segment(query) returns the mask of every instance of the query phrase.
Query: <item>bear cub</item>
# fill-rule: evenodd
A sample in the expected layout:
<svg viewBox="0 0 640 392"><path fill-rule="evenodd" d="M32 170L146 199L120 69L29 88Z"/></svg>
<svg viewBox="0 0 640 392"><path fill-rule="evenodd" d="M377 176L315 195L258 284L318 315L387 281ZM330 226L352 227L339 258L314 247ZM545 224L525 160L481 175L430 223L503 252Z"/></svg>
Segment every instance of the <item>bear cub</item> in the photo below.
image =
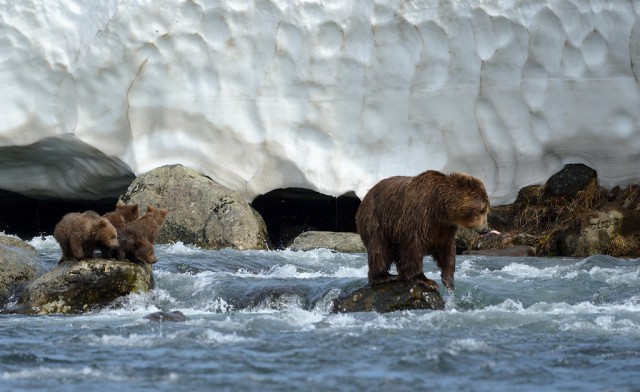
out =
<svg viewBox="0 0 640 392"><path fill-rule="evenodd" d="M169 211L166 209L156 208L148 204L145 215L125 225L125 230L132 232L146 239L153 244L155 241L163 225Z"/></svg>
<svg viewBox="0 0 640 392"><path fill-rule="evenodd" d="M487 216L490 204L484 185L480 179L463 173L454 173L447 175L437 171L427 171L413 177L398 176L385 179L376 184L365 196L356 213L357 230L368 252L368 280L371 285L397 280L408 281L417 281L436 290L439 284L423 275L423 256L431 255L441 271L441 280L449 291L454 290L455 254L455 238L458 227L472 228L483 235L488 232ZM390 267L395 263L398 275L389 274Z"/></svg>
<svg viewBox="0 0 640 392"><path fill-rule="evenodd" d="M113 258L118 260L122 260L126 259L135 262L152 264L157 262L153 245L168 213L168 209L162 209L147 205L147 211L144 216L137 219L125 222L122 228L117 230L119 246L115 250L109 249L103 249L102 254L102 258Z"/></svg>
<svg viewBox="0 0 640 392"><path fill-rule="evenodd" d="M132 221L138 219L139 215L139 207L137 204L131 205L127 205L118 203L115 210L107 213L102 216L108 219L116 229L120 229L124 228L125 224Z"/></svg>
<svg viewBox="0 0 640 392"><path fill-rule="evenodd" d="M61 247L62 255L60 263L73 259L80 260L93 258L93 252L97 247L116 248L118 245L117 233L115 227L110 223L108 219L100 217L95 211L86 211L83 213L69 213L63 216L54 229L54 237Z"/></svg>

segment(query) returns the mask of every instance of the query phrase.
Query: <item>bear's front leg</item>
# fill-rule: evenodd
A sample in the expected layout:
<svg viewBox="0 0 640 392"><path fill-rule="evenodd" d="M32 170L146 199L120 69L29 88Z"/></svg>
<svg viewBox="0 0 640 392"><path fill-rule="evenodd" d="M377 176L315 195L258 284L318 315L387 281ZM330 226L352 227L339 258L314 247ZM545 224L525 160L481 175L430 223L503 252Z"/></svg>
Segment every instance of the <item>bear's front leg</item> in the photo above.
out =
<svg viewBox="0 0 640 392"><path fill-rule="evenodd" d="M447 290L451 292L455 289L454 276L456 260L455 259L455 244L452 240L451 243L433 252L433 256L438 266L441 270L441 279Z"/></svg>

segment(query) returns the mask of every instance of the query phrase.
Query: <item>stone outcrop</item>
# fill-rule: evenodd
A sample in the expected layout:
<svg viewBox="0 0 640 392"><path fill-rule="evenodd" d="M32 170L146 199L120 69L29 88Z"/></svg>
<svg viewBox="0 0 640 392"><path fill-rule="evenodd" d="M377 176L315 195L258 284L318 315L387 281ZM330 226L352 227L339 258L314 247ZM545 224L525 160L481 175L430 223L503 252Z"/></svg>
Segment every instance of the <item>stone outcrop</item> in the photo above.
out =
<svg viewBox="0 0 640 392"><path fill-rule="evenodd" d="M577 218L561 233L557 235L560 253L567 255L583 257L595 254L606 254L610 253L618 235L618 229L620 228L623 217L622 213L616 210L608 210L604 211L598 211L583 217Z"/></svg>
<svg viewBox="0 0 640 392"><path fill-rule="evenodd" d="M42 264L39 260L38 254L35 248L15 237L0 235L0 307L4 307L16 288L34 278L45 271Z"/></svg>
<svg viewBox="0 0 640 392"><path fill-rule="evenodd" d="M385 283L373 286L367 285L350 293L340 296L334 301L333 308L333 313L360 312L365 312L374 311L383 313L388 312L404 310L443 310L445 306L444 301L438 291L426 287L416 282L404 282L398 281Z"/></svg>
<svg viewBox="0 0 640 392"><path fill-rule="evenodd" d="M583 257L595 254L606 254L619 257L637 257L640 253L640 185L632 185L624 189L616 188L609 190L602 188L597 181L597 173L587 166L580 164L570 164L554 175L543 185L533 185L521 188L513 205L492 207L489 217L490 227L502 232L502 235L486 236L482 237L460 230L456 243L458 253L475 254L491 254L496 255L495 250L501 250L500 254L535 254L539 256L564 256Z"/></svg>
<svg viewBox="0 0 640 392"><path fill-rule="evenodd" d="M14 311L27 314L48 314L55 313L74 314L87 312L105 307L119 297L133 293L146 292L154 288L154 282L151 265L143 265L130 262L99 259L78 261L67 261L30 283L22 294Z"/></svg>
<svg viewBox="0 0 640 392"><path fill-rule="evenodd" d="M366 249L360 237L357 233L338 232L318 231L308 231L298 235L289 248L296 251L307 251L320 248L324 248L344 253L366 253Z"/></svg>
<svg viewBox="0 0 640 392"><path fill-rule="evenodd" d="M240 250L259 249L267 249L267 233L266 226L262 218L246 201L241 194L222 186L196 171L180 165L172 165L158 168L142 175L133 182L125 194L121 196L119 201L126 204L139 204L141 211L146 210L147 203L157 207L170 209L156 242L163 243L180 241L209 249L231 248Z"/></svg>

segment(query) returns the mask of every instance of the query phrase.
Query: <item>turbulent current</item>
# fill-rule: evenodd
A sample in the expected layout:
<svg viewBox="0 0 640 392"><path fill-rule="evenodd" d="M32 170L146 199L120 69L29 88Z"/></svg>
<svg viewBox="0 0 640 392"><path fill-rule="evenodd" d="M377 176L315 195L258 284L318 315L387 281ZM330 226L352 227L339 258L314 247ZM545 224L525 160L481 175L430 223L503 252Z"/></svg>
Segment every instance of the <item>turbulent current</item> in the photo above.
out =
<svg viewBox="0 0 640 392"><path fill-rule="evenodd" d="M261 390L309 390L382 391L425 390L472 391L530 390L637 390L640 386L640 279L638 261L595 256L586 259L458 257L455 294L442 292L446 302L445 311L408 311L385 314L373 313L331 314L331 302L343 291L366 284L366 256L336 253L325 250L306 252L278 251L211 251L175 244L156 246L159 261L154 267L156 289L149 293L129 295L107 310L76 316L0 316L0 390L138 391ZM51 237L31 241L51 269L59 257L59 249ZM160 310L179 310L187 316L187 322L151 322L144 316ZM429 257L425 259L426 276L439 280L438 271Z"/></svg>

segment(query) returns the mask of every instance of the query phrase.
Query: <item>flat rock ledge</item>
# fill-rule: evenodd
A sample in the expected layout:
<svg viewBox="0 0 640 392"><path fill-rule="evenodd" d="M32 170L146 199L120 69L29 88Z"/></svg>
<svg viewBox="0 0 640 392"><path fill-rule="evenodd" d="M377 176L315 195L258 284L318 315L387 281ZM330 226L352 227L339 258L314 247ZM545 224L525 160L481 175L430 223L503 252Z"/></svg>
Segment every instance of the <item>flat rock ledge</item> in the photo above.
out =
<svg viewBox="0 0 640 392"><path fill-rule="evenodd" d="M142 265L131 262L100 259L79 261L67 261L30 283L26 288L13 311L14 313L31 314L74 314L83 313L99 309L108 305L118 298L133 293L146 292L154 288L154 282L151 265Z"/></svg>
<svg viewBox="0 0 640 392"><path fill-rule="evenodd" d="M445 304L440 294L437 290L429 289L418 283L414 282L389 282L373 286L368 285L336 299L333 305L333 313L364 312L376 311L381 313L406 310L444 310Z"/></svg>

